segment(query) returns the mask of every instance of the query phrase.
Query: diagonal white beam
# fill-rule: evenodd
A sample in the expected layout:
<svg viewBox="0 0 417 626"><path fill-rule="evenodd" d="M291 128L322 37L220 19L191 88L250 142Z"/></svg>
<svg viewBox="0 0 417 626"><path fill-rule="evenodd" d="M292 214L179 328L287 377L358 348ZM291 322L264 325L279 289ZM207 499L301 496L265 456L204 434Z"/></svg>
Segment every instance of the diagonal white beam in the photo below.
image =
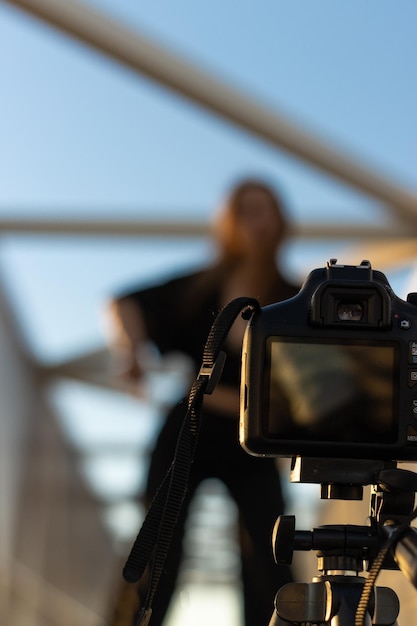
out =
<svg viewBox="0 0 417 626"><path fill-rule="evenodd" d="M77 0L5 0L21 8L138 72L142 73L277 147L348 184L384 202L402 219L415 222L417 214L417 193L413 190L408 190L384 174L370 168L368 164L312 134L274 110L182 58L163 48L136 31Z"/></svg>

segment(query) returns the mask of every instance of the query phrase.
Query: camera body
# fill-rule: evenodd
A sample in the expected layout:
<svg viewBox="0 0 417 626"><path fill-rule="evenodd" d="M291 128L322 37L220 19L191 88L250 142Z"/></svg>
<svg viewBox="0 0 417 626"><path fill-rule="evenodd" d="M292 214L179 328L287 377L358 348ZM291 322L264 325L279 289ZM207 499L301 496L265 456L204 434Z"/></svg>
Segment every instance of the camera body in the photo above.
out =
<svg viewBox="0 0 417 626"><path fill-rule="evenodd" d="M406 302L395 295L384 274L373 269L367 260L356 266L339 265L333 258L326 266L311 272L297 295L291 299L265 307L253 315L246 329L242 354L241 401L239 434L240 442L247 452L259 456L296 456L346 459L417 460L417 306L417 297L410 293Z"/></svg>

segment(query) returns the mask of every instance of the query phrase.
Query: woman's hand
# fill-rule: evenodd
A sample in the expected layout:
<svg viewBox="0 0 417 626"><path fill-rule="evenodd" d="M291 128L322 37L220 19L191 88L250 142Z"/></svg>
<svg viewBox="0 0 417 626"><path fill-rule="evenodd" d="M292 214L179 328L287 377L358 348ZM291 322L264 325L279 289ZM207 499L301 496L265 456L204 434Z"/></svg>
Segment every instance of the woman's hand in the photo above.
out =
<svg viewBox="0 0 417 626"><path fill-rule="evenodd" d="M134 301L128 298L111 301L108 309L110 324L109 341L110 349L113 355L114 363L117 376L122 378L128 383L139 383L143 381L145 368L141 365L141 361L139 357L143 347L148 343L148 339L142 313L140 309Z"/></svg>

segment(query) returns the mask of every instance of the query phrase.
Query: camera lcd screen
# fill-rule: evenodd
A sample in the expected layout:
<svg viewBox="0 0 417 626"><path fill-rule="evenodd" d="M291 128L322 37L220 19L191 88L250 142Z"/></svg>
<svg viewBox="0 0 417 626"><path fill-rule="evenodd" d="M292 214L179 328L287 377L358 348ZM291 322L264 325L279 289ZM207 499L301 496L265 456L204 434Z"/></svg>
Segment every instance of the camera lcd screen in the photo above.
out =
<svg viewBox="0 0 417 626"><path fill-rule="evenodd" d="M396 391L398 387L398 356L395 342L374 345L368 341L343 341L299 339L284 337L270 337L267 344L268 364L265 383L268 406L264 414L266 435L272 438L296 441L391 444L396 441L398 420Z"/></svg>

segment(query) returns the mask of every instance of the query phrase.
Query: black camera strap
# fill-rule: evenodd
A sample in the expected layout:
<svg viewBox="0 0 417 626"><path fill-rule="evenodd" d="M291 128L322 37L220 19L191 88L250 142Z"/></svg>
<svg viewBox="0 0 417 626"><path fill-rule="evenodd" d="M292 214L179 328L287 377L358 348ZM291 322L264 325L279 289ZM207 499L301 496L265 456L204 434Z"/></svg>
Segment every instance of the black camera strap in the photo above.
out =
<svg viewBox="0 0 417 626"><path fill-rule="evenodd" d="M138 582L142 577L150 564L150 575L146 600L140 610L136 626L147 626L151 617L153 600L170 546L171 542L188 488L190 471L194 457L199 431L204 394L211 394L220 378L226 356L222 348L229 331L239 314L247 320L261 306L255 298L240 297L227 304L218 314L210 330L204 349L201 369L190 390L186 415L180 429L173 460L164 478L153 499L141 528L132 548L123 570L123 576L127 582Z"/></svg>

